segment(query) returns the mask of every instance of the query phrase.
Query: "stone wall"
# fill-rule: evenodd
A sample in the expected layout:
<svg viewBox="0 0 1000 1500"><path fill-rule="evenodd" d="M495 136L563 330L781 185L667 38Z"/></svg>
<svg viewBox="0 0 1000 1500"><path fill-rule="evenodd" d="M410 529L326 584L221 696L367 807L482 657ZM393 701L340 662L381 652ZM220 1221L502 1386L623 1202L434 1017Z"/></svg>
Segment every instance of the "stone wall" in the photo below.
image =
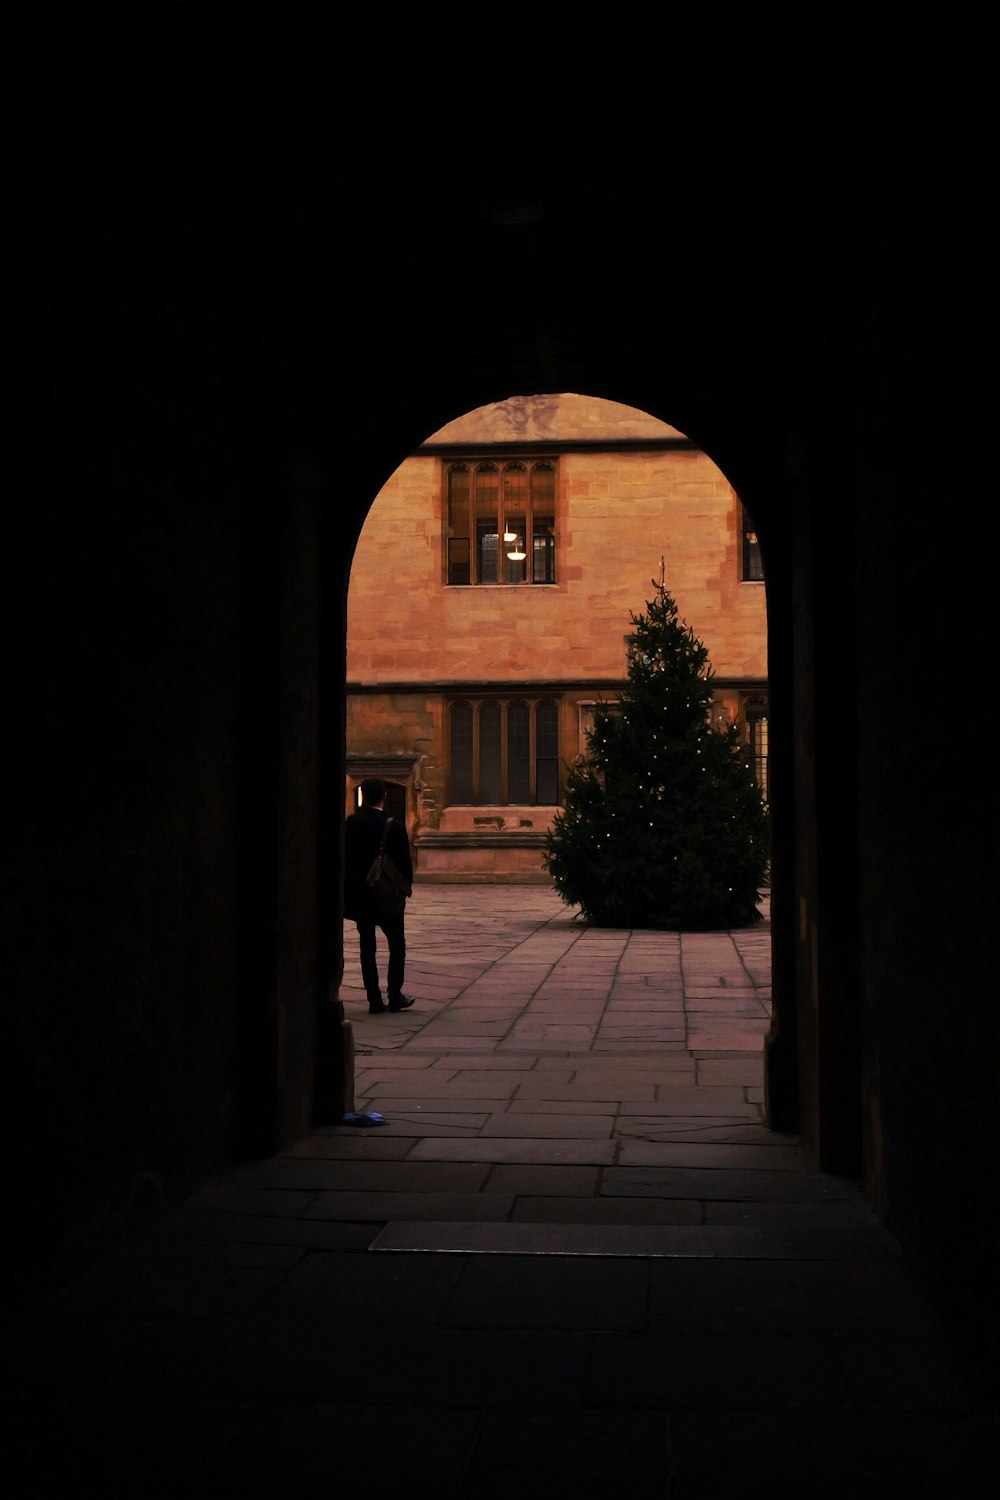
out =
<svg viewBox="0 0 1000 1500"><path fill-rule="evenodd" d="M448 692L494 686L516 692L519 684L559 701L561 758L566 765L583 751L591 704L614 696L626 678L631 611L642 611L664 559L665 578L683 617L705 641L719 682L718 705L733 720L741 714L740 685L762 687L766 674L765 587L740 581L739 505L732 487L717 467L669 425L627 406L571 394L512 398L469 413L439 431L389 478L368 513L352 567L348 630L349 756L412 755L414 770L405 782L419 878L542 879L541 846L555 808L530 809L531 838L509 807L449 810L447 722ZM470 446L503 443L511 456L540 441L558 455L556 577L554 585L447 585L444 472L452 454L469 455ZM500 819L503 834L474 819Z"/></svg>
<svg viewBox="0 0 1000 1500"><path fill-rule="evenodd" d="M568 451L558 458L556 584L549 586L446 586L443 566L442 457L418 454L406 460L383 487L368 514L352 565L348 626L348 683L480 682L502 680L620 680L625 674L625 644L631 611L641 611L665 557L665 580L684 618L707 644L713 669L720 678L767 676L764 585L739 582L738 503L731 484L706 455L691 449L632 451ZM495 408L486 408L481 424L465 418L460 426L465 442L475 432L485 444L496 430ZM588 439L613 441L619 434L614 422L588 429ZM570 438L579 428L579 398L573 398L575 420L566 424ZM602 401L597 413L631 410ZM674 434L666 425L646 418L647 425ZM629 425L642 430L641 412ZM554 418L546 426L562 433Z"/></svg>

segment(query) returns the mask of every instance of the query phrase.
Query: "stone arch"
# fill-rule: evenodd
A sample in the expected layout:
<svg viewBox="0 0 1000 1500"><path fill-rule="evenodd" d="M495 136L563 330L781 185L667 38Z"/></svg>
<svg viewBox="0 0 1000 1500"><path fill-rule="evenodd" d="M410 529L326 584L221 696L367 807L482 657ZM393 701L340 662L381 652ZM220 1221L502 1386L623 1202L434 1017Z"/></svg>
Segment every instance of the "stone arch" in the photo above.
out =
<svg viewBox="0 0 1000 1500"><path fill-rule="evenodd" d="M752 512L758 531L768 588L769 686L769 789L772 812L772 882L773 1024L766 1051L765 1081L769 1120L776 1130L796 1130L802 1121L800 1071L805 1061L812 1082L814 1060L800 1049L798 996L807 984L815 1012L818 979L801 939L801 852L814 838L795 773L794 672L806 665L793 654L795 569L802 566L802 552L796 553L788 454L765 440L766 382L758 382L751 399L733 410L732 392L715 390L704 365L704 350L681 339L669 360L637 357L626 379L598 342L585 358L577 348L562 379L551 351L560 342L576 342L580 334L572 328L537 339L540 357L525 364L516 326L492 347L485 370L442 370L440 382L423 385L417 410L429 413L425 400L434 389L439 398L432 415L422 416L415 436L405 408L394 416L384 436L384 448L401 460L444 422L482 405L506 400L511 391L554 395L569 389L632 406L682 430L717 464ZM831 989L829 1023L839 1063L823 1090L810 1088L814 1114L805 1137L816 1164L856 1173L860 1166L860 1059L854 1042L856 998L847 978ZM364 495L357 491L357 532L394 463ZM343 577L344 598L349 580L349 558ZM841 974L852 971L841 952ZM690 371L678 368L690 357Z"/></svg>

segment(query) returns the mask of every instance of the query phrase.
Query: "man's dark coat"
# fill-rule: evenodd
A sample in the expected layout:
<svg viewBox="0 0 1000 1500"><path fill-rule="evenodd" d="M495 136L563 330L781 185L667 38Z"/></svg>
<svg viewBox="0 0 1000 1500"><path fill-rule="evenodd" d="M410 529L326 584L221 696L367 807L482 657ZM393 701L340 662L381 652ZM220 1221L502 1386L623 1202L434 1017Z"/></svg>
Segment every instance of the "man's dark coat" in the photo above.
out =
<svg viewBox="0 0 1000 1500"><path fill-rule="evenodd" d="M366 876L378 852L387 816L382 809L363 806L347 818L345 828L345 915L349 920L378 923L379 917L366 884ZM388 831L386 851L403 877L412 884L413 872L409 841L404 827L394 818Z"/></svg>

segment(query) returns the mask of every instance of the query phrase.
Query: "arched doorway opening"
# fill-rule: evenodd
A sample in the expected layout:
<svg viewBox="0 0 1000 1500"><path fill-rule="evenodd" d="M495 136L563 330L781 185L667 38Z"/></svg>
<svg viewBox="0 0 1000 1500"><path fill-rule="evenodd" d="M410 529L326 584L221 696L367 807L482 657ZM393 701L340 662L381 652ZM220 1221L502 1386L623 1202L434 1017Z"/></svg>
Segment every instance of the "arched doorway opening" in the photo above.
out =
<svg viewBox="0 0 1000 1500"><path fill-rule="evenodd" d="M532 340L511 328L496 336L478 367L457 371L433 342L427 349L426 383L399 395L401 405L376 445L369 445L349 472L339 468L335 504L342 508L345 483L359 499L349 512L331 512L323 615L326 744L343 744L347 731L345 616L351 563L368 509L386 481L446 415L504 399L505 391L600 390L664 421L675 420L727 477L749 513L767 576L768 667L767 774L771 810L772 1023L764 1054L768 1118L779 1131L801 1130L813 1166L861 1175L861 1062L857 1042L857 924L851 908L857 897L857 853L851 823L827 794L846 762L827 767L817 743L829 709L826 678L842 679L843 702L853 702L849 608L834 615L813 597L818 577L824 590L832 583L826 568L819 568L810 521L823 491L831 507L845 480L834 451L818 472L791 438L776 450L767 419L767 390L744 369L743 401L719 387L719 370L690 331L679 328L666 364L662 347L632 346L633 377L622 380L604 327L564 346L544 341L525 359ZM824 867L835 884L838 925L818 922L825 895L818 889L817 820L823 822ZM344 805L345 759L324 760L325 805L339 814ZM326 993L336 995L344 958L338 930L330 935ZM330 898L339 900L336 873L339 844L329 843ZM813 711L816 652L824 663L824 695ZM319 449L316 472L334 473L338 456ZM342 555L334 539L349 528L350 551ZM841 741L852 733L847 716L838 718ZM740 381L738 364L727 371L728 382ZM846 583L835 580L844 606Z"/></svg>
<svg viewBox="0 0 1000 1500"><path fill-rule="evenodd" d="M559 800L559 774L583 752L594 704L613 697L625 684L633 612L641 610L662 567L683 615L708 644L715 680L712 719L738 724L746 753L765 792L768 778L768 682L763 550L749 509L717 465L684 433L649 414L607 399L557 393L497 401L444 424L397 468L374 500L354 554L348 608L346 767L349 806L360 775L402 773L419 885L550 885L542 861L543 838Z"/></svg>

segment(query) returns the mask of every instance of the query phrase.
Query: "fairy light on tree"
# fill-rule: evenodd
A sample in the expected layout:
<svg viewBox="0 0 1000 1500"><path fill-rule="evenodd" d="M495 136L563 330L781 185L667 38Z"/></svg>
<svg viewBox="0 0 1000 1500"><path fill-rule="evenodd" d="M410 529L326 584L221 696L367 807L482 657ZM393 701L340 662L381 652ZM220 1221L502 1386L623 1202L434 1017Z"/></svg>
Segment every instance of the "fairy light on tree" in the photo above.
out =
<svg viewBox="0 0 1000 1500"><path fill-rule="evenodd" d="M679 617L676 603L667 591L662 573L643 614L631 616L634 631L626 688L617 703L597 705L584 759L567 773L564 802L547 837L545 863L562 898L597 926L706 930L745 925L757 919L760 891L767 877L768 815L734 724L711 719L713 677L705 645Z"/></svg>

